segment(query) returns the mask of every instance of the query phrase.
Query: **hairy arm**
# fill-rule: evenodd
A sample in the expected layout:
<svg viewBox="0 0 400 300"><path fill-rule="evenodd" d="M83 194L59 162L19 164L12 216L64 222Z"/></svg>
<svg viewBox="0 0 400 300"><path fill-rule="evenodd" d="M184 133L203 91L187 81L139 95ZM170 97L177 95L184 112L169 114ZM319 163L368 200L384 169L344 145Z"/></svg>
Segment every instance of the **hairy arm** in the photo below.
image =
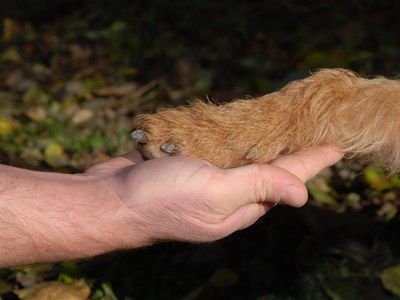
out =
<svg viewBox="0 0 400 300"><path fill-rule="evenodd" d="M288 205L301 206L307 201L307 192L303 183L322 169L335 163L342 158L342 154L330 146L320 146L308 151L280 158L267 165L253 165L227 170L216 168L201 160L185 157L169 157L143 162L139 153L131 153L95 166L83 174L65 174L33 171L0 165L0 267L33 263L84 258L116 250L136 248L167 240L175 240L191 242L205 242L217 240L251 225L277 203L282 202Z"/></svg>
<svg viewBox="0 0 400 300"><path fill-rule="evenodd" d="M114 198L112 189L107 188L107 181L100 177L96 177L31 171L8 166L0 165L0 266L2 266L87 257L106 252L118 247L118 232L117 227L112 218L113 211L118 208L118 204L109 200Z"/></svg>

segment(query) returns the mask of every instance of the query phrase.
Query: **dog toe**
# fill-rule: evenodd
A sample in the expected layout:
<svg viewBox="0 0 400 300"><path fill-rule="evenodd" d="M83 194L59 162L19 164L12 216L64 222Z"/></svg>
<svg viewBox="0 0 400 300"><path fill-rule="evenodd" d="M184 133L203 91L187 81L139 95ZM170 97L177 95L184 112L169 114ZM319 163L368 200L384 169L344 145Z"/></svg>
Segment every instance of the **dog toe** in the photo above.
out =
<svg viewBox="0 0 400 300"><path fill-rule="evenodd" d="M160 149L165 153L169 155L174 155L178 153L178 148L172 141L168 140L160 146Z"/></svg>
<svg viewBox="0 0 400 300"><path fill-rule="evenodd" d="M145 144L147 141L147 137L145 133L142 130L138 129L131 133L131 137L137 142L141 144Z"/></svg>

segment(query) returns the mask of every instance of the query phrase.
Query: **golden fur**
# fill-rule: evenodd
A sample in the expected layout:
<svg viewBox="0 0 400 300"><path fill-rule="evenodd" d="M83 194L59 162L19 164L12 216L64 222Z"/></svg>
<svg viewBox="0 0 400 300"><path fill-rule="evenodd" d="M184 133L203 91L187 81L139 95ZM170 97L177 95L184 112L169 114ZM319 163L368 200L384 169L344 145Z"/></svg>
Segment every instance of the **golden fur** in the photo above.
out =
<svg viewBox="0 0 400 300"><path fill-rule="evenodd" d="M240 100L218 106L208 103L197 101L188 106L164 110L156 114L139 116L135 123L137 130L132 133L132 137L138 141L140 150L147 159L169 155L187 155L203 159L219 167L228 168L253 163L265 163L283 154L288 154L324 143L332 143L350 155L364 158L383 166L389 171L394 173L400 170L400 96L400 82L383 78L368 79L359 77L353 72L342 69L324 69L304 79L292 82L279 91L249 100Z"/></svg>

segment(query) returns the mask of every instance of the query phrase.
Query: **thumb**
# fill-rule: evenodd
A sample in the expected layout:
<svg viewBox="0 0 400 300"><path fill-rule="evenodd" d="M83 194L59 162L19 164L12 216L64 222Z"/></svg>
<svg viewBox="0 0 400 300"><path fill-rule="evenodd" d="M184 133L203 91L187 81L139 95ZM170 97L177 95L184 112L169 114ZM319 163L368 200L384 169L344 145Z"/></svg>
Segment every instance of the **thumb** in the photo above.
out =
<svg viewBox="0 0 400 300"><path fill-rule="evenodd" d="M241 207L236 211L230 215L220 222L213 225L218 228L217 230L218 234L218 238L224 237L229 235L236 231L244 229L252 225L270 209L275 204L267 205L260 203L252 203Z"/></svg>
<svg viewBox="0 0 400 300"><path fill-rule="evenodd" d="M217 194L215 199L223 199L225 207L230 207L232 213L242 207L249 204L263 202L271 202L276 203L283 202L286 204L294 206L300 206L306 202L307 198L307 189L300 179L286 170L277 166L259 164L254 164L232 169L224 170L222 178L220 178L218 186L215 192Z"/></svg>
<svg viewBox="0 0 400 300"><path fill-rule="evenodd" d="M280 167L268 165L249 165L247 166L226 170L222 182L219 186L219 191L224 193L223 197L217 198L227 202L222 204L227 209L226 216L223 220L215 225L220 233L224 236L228 235L236 231L249 227L268 211L272 207L280 202L294 206L300 206L306 202L307 198L307 191L302 181L297 177Z"/></svg>

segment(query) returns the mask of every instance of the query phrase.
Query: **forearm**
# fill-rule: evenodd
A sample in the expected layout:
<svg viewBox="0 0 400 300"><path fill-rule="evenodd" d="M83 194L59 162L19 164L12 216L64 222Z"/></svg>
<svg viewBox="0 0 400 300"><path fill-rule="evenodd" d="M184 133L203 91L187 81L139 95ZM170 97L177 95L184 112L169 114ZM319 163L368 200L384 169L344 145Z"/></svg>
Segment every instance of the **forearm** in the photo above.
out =
<svg viewBox="0 0 400 300"><path fill-rule="evenodd" d="M112 192L101 179L80 175L73 175L31 171L0 165L0 266L23 264L38 262L81 258L95 255L120 248L115 217L115 212L119 209L118 201L108 201L113 197Z"/></svg>

